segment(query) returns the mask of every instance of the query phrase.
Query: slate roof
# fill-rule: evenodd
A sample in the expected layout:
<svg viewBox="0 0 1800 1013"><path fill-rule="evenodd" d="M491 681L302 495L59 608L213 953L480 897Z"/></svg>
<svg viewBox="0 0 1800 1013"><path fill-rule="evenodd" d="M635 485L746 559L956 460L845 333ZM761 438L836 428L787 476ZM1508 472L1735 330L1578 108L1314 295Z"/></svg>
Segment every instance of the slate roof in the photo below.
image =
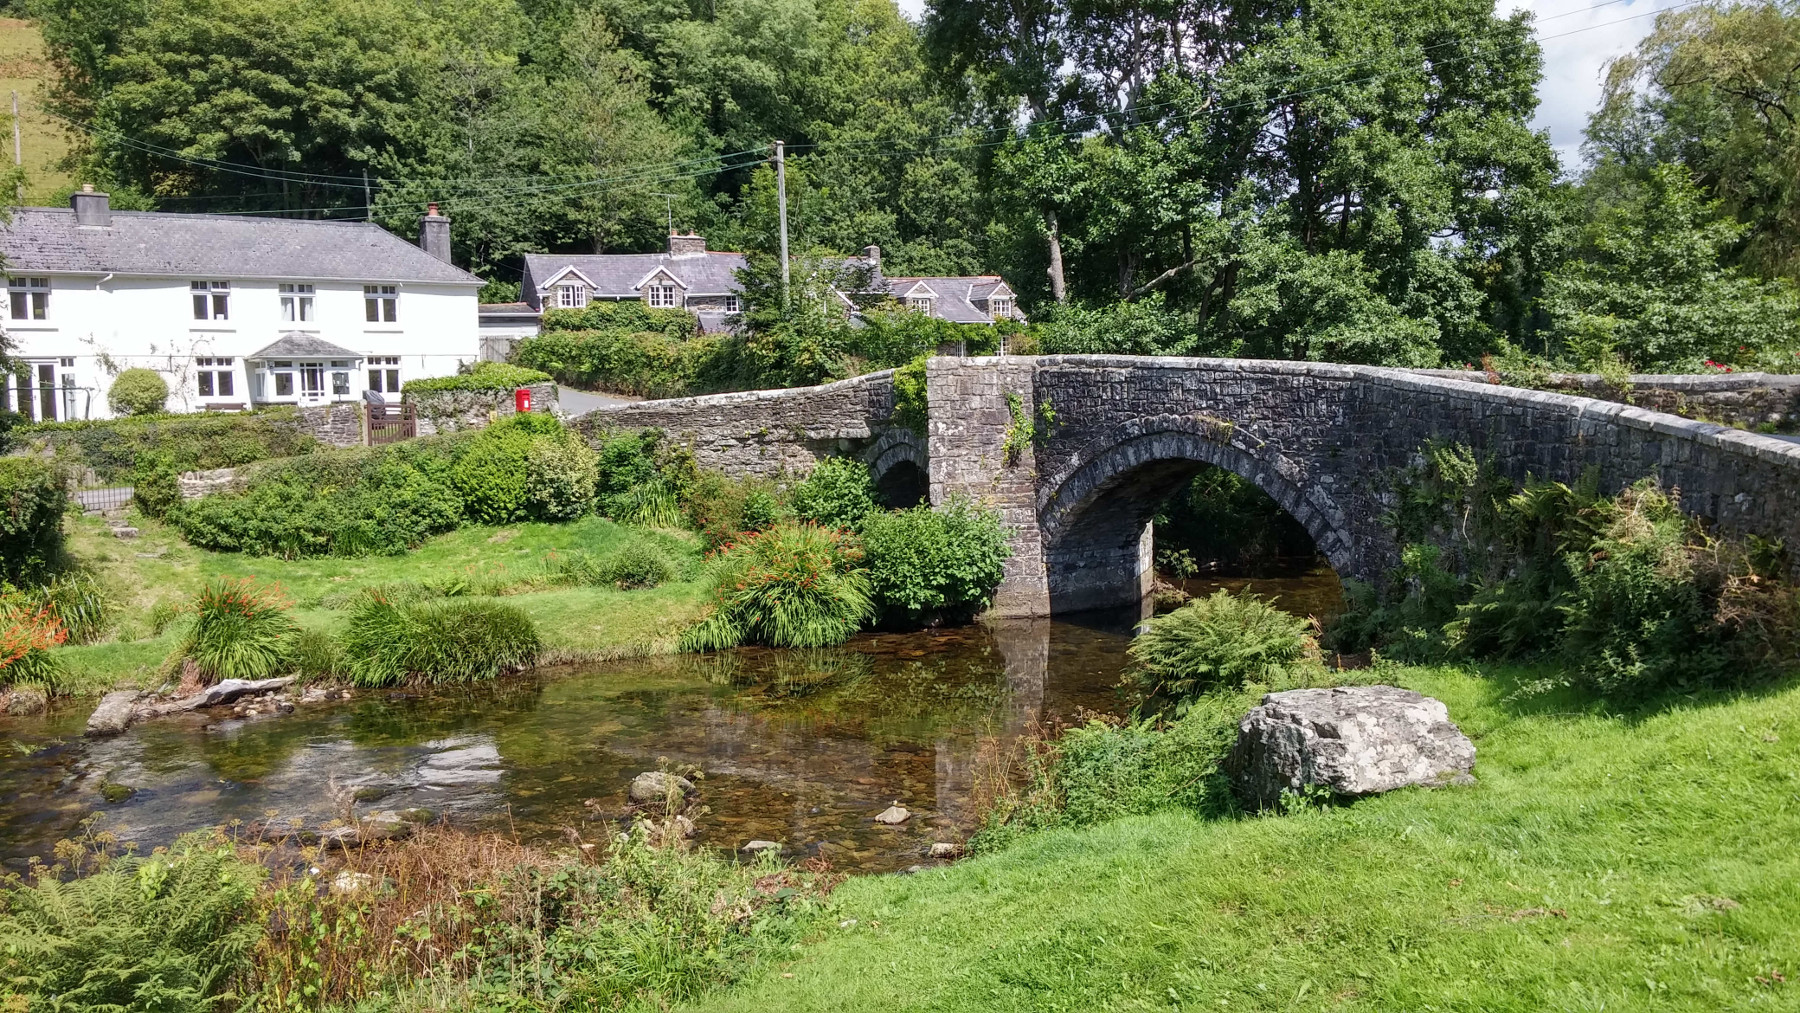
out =
<svg viewBox="0 0 1800 1013"><path fill-rule="evenodd" d="M533 308L529 303L521 302L510 302L507 303L479 304L478 309L478 316L530 316L535 317L540 315L538 310Z"/></svg>
<svg viewBox="0 0 1800 1013"><path fill-rule="evenodd" d="M524 290L528 298L536 298L536 290L566 268L575 268L590 282L598 298L638 298L642 294L636 286L659 268L665 269L684 286L689 296L715 296L741 292L735 273L746 265L746 257L742 253L709 251L702 254L675 256L666 253L644 254L529 254L525 255Z"/></svg>
<svg viewBox="0 0 1800 1013"><path fill-rule="evenodd" d="M975 307L974 300L985 299L1005 284L998 276L955 277L885 276L878 283L885 283L888 292L896 299L904 299L908 291L922 283L935 294L931 315L948 321L960 323L993 323L992 313Z"/></svg>
<svg viewBox="0 0 1800 1013"><path fill-rule="evenodd" d="M291 332L282 336L275 342L244 357L250 359L326 358L361 360L364 356L326 341L314 335L298 332Z"/></svg>
<svg viewBox="0 0 1800 1013"><path fill-rule="evenodd" d="M12 223L0 226L0 249L9 272L17 275L31 272L225 279L280 279L480 285L482 280L433 256L373 223L241 216L110 211L110 227L78 227L71 209L27 207L11 209Z"/></svg>

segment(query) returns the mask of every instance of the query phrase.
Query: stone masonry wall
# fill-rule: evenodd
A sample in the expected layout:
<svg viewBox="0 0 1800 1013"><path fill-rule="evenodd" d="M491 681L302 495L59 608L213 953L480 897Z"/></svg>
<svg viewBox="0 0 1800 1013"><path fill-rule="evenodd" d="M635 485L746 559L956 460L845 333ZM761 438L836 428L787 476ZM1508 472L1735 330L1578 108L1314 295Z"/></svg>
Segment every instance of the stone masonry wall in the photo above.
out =
<svg viewBox="0 0 1800 1013"><path fill-rule="evenodd" d="M515 388L501 390L439 390L403 393L403 402L417 405L417 435L426 436L440 433L484 428L493 422L516 414ZM529 385L533 411L554 413L559 409L558 389L555 383L548 381Z"/></svg>
<svg viewBox="0 0 1800 1013"><path fill-rule="evenodd" d="M742 476L805 475L822 457L866 452L889 427L894 409L892 371L884 371L812 388L744 392L643 402L593 410L573 420L571 424L592 442L608 431L657 428L691 448L700 467Z"/></svg>
<svg viewBox="0 0 1800 1013"><path fill-rule="evenodd" d="M359 402L343 402L322 405L301 407L299 411L301 427L321 442L336 447L360 446L364 441L362 425L362 410Z"/></svg>
<svg viewBox="0 0 1800 1013"><path fill-rule="evenodd" d="M1800 375L1741 373L1697 375L1632 375L1623 386L1598 374L1555 374L1547 376L1539 389L1631 405L1641 408L1748 429L1768 427L1780 432L1800 432ZM1481 384L1506 383L1502 375L1473 371L1429 370L1418 373Z"/></svg>

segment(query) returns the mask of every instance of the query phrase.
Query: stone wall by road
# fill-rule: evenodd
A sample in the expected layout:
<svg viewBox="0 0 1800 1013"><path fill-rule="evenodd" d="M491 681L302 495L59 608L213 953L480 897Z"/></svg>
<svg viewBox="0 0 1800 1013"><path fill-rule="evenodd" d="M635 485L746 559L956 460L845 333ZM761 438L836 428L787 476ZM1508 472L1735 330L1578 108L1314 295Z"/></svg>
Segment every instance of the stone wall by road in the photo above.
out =
<svg viewBox="0 0 1800 1013"><path fill-rule="evenodd" d="M515 388L501 390L439 390L403 393L402 402L417 405L417 435L426 436L440 433L484 428L491 423L516 414ZM529 385L533 412L557 413L558 408L558 390L555 383L548 381Z"/></svg>
<svg viewBox="0 0 1800 1013"><path fill-rule="evenodd" d="M1535 388L1603 400L1748 429L1770 428L1785 433L1800 431L1800 375L1783 375L1751 372L1696 375L1632 375L1622 384L1597 374L1550 374ZM1419 370L1419 374L1483 384L1506 383L1504 376L1477 371Z"/></svg>
<svg viewBox="0 0 1800 1013"><path fill-rule="evenodd" d="M321 442L336 447L360 446L364 441L362 410L360 402L341 402L299 408L300 426Z"/></svg>
<svg viewBox="0 0 1800 1013"><path fill-rule="evenodd" d="M574 419L571 424L592 442L607 431L656 428L691 448L700 467L745 476L805 475L822 457L867 453L892 426L894 394L891 369L817 387L745 392L643 402L596 409Z"/></svg>

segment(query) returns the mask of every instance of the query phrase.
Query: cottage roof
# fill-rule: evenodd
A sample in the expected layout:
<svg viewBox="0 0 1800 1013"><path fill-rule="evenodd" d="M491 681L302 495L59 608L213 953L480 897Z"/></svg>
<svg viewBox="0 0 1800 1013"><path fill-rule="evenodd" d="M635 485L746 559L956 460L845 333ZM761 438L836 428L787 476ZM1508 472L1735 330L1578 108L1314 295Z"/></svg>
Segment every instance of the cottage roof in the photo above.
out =
<svg viewBox="0 0 1800 1013"><path fill-rule="evenodd" d="M281 336L277 341L247 356L250 359L288 359L309 358L362 359L361 354L348 350L324 340L315 335L299 332L291 332Z"/></svg>
<svg viewBox="0 0 1800 1013"><path fill-rule="evenodd" d="M735 272L745 267L746 259L743 253L707 251L703 254L672 256L667 253L641 254L526 254L526 276L542 286L561 272L573 268L590 282L596 295L605 298L635 298L641 294L640 285L660 270L666 271L692 295L705 296L732 294L741 291Z"/></svg>
<svg viewBox="0 0 1800 1013"><path fill-rule="evenodd" d="M71 209L28 207L11 209L12 223L0 225L0 249L9 272L16 275L32 272L226 279L241 278L481 285L480 279L435 257L373 223L245 216L112 211L108 227L78 227Z"/></svg>
<svg viewBox="0 0 1800 1013"><path fill-rule="evenodd" d="M956 323L993 323L992 313L976 307L973 300L984 299L1005 285L997 276L952 277L938 276L885 276L880 280L894 298L903 300L916 290L921 297L928 291L933 295L932 316Z"/></svg>

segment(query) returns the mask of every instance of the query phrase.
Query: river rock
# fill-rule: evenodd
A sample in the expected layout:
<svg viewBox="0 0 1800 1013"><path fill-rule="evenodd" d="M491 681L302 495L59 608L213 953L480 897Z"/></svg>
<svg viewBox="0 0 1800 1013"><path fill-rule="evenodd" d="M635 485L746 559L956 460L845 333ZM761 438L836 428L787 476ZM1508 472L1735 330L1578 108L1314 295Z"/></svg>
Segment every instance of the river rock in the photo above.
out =
<svg viewBox="0 0 1800 1013"><path fill-rule="evenodd" d="M929 857L936 859L951 859L957 857L962 852L962 847L956 843L948 842L934 842L929 848Z"/></svg>
<svg viewBox="0 0 1800 1013"><path fill-rule="evenodd" d="M1275 804L1284 792L1318 784L1341 796L1364 796L1407 786L1435 786L1470 782L1476 748L1449 718L1443 702L1391 685L1296 690L1269 694L1240 720L1240 733L1226 766L1244 803L1257 809Z"/></svg>
<svg viewBox="0 0 1800 1013"><path fill-rule="evenodd" d="M682 805L696 793L696 788L688 779L661 771L646 771L636 776L630 783L628 790L629 801L633 804L647 806L660 806L667 802L671 795L678 795L678 806Z"/></svg>
<svg viewBox="0 0 1800 1013"><path fill-rule="evenodd" d="M235 701L243 697L273 692L284 688L293 681L292 676L258 680L226 679L178 702L179 706L188 710L218 706Z"/></svg>
<svg viewBox="0 0 1800 1013"><path fill-rule="evenodd" d="M44 713L48 707L48 696L45 691L34 687L16 687L0 692L0 712L10 716L30 716Z"/></svg>
<svg viewBox="0 0 1800 1013"><path fill-rule="evenodd" d="M742 851L754 854L769 850L780 851L782 846L777 842L765 840L751 840L742 847Z"/></svg>
<svg viewBox="0 0 1800 1013"><path fill-rule="evenodd" d="M375 886L375 877L368 873L348 870L344 870L337 873L330 882L330 892L337 894L344 895L357 893Z"/></svg>
<svg viewBox="0 0 1800 1013"><path fill-rule="evenodd" d="M896 802L873 818L875 822L890 825L897 825L903 823L910 818L911 813Z"/></svg>
<svg viewBox="0 0 1800 1013"><path fill-rule="evenodd" d="M140 692L133 690L124 690L106 693L88 720L84 732L87 737L104 737L120 734L128 728L137 716L136 705Z"/></svg>

